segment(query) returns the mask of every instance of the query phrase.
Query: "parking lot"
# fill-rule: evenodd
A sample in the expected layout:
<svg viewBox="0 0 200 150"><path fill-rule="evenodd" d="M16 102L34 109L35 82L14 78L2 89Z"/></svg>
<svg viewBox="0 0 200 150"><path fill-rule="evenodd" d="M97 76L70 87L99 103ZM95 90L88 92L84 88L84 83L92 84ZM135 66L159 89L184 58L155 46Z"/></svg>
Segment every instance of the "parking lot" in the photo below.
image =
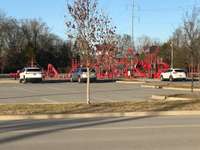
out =
<svg viewBox="0 0 200 150"><path fill-rule="evenodd" d="M86 84L82 83L83 84L76 83L65 82L61 83L39 83L35 84L31 83L24 84L12 83L7 84L5 83L0 84L0 103L52 103L75 102L85 102L86 96ZM153 94L169 94L186 93L186 91L167 90L147 88L142 88L140 83L136 84L126 84L111 82L107 82L103 83L91 83L91 100L95 102L119 101L134 101L149 100Z"/></svg>

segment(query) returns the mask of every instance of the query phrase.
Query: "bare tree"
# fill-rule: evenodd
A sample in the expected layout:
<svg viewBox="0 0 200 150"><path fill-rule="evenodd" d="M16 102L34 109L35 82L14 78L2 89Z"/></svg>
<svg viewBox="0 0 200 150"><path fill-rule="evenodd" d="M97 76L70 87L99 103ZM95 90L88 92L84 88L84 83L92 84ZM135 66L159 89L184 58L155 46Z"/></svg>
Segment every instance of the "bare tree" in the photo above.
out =
<svg viewBox="0 0 200 150"><path fill-rule="evenodd" d="M117 36L117 40L118 44L117 45L119 49L119 53L123 55L126 53L127 53L128 48L133 48L134 47L133 44L132 39L130 35L125 34L121 36L122 35L119 35Z"/></svg>
<svg viewBox="0 0 200 150"><path fill-rule="evenodd" d="M184 19L184 23L183 30L185 34L185 39L184 41L185 45L190 53L192 68L194 67L195 63L198 63L199 57L199 48L200 48L198 40L199 42L200 38L200 18L199 20L200 14L200 10L198 8L194 7L192 12L191 14L187 13Z"/></svg>
<svg viewBox="0 0 200 150"><path fill-rule="evenodd" d="M94 59L97 53L97 45L111 43L115 33L115 29L116 28L111 25L111 19L103 14L102 12L98 10L97 5L97 0L73 0L75 1L71 4L67 4L69 14L71 17L71 19L67 18L66 23L68 31L68 37L71 38L78 39L78 44L79 52L80 56L81 54L82 60L85 60L87 68L87 103L89 104L91 103L89 95L90 88L89 85L90 85L89 76L89 67L92 59Z"/></svg>
<svg viewBox="0 0 200 150"><path fill-rule="evenodd" d="M4 15L1 15L0 18L0 48L1 66L1 72L3 72L5 66L8 62L9 53L18 53L20 49L20 28L18 26L18 21L16 19L12 18L8 18Z"/></svg>
<svg viewBox="0 0 200 150"><path fill-rule="evenodd" d="M173 34L173 36L169 39L168 44L171 42L173 42L175 62L175 66L184 67L185 64L190 64L193 66L197 65L199 63L199 59L200 55L199 56L200 48L200 22L199 17L200 13L199 9L198 9L194 7L191 13L187 12L184 17L182 26L178 27Z"/></svg>
<svg viewBox="0 0 200 150"><path fill-rule="evenodd" d="M29 45L28 50L29 48L28 54L27 54L30 60L31 66L33 66L33 65L36 60L35 60L37 48L39 43L40 39L39 40L40 35L44 35L47 31L48 33L48 29L45 23L44 23L39 20L33 19L35 20L27 20L27 19L22 21L21 29L24 37L26 38L24 39L26 43L27 44Z"/></svg>
<svg viewBox="0 0 200 150"><path fill-rule="evenodd" d="M199 48L200 48L198 40L199 42L200 38L200 18L199 20L200 13L200 9L195 7L194 7L191 14L187 13L184 19L184 25L183 29L185 34L185 46L187 47L190 54L192 70L192 80L191 91L193 91L193 76L195 63L198 63L199 59Z"/></svg>
<svg viewBox="0 0 200 150"><path fill-rule="evenodd" d="M144 51L150 48L151 46L155 45L159 45L159 42L156 40L151 38L151 37L144 35L142 36L137 39L137 43L136 43L138 51Z"/></svg>

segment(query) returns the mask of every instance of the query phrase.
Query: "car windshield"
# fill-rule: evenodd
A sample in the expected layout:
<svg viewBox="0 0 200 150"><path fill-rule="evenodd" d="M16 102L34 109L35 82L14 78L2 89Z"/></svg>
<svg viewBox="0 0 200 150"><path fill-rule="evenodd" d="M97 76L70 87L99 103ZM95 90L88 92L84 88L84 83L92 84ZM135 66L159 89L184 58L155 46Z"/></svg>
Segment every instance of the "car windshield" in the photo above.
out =
<svg viewBox="0 0 200 150"><path fill-rule="evenodd" d="M87 72L87 68L83 68L82 67L81 72ZM95 69L90 69L90 72L95 73Z"/></svg>
<svg viewBox="0 0 200 150"><path fill-rule="evenodd" d="M90 72L95 73L96 72L95 69L91 69Z"/></svg>
<svg viewBox="0 0 200 150"><path fill-rule="evenodd" d="M32 69L27 69L28 72L38 72L42 71L38 68L30 68Z"/></svg>
<svg viewBox="0 0 200 150"><path fill-rule="evenodd" d="M173 70L168 70L166 71L164 72L166 73L171 72Z"/></svg>
<svg viewBox="0 0 200 150"><path fill-rule="evenodd" d="M81 71L82 72L87 72L87 69L86 68L82 68Z"/></svg>
<svg viewBox="0 0 200 150"><path fill-rule="evenodd" d="M185 72L185 70L177 69L179 70L175 70L175 72Z"/></svg>

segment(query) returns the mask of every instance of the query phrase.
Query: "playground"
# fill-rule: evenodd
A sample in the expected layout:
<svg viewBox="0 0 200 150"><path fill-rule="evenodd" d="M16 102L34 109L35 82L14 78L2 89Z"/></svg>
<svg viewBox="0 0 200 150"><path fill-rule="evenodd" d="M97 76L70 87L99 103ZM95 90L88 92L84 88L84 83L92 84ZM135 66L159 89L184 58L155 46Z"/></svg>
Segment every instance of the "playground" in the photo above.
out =
<svg viewBox="0 0 200 150"><path fill-rule="evenodd" d="M162 60L163 59L158 56L159 51L159 47L155 46L149 48L149 51L141 54L140 54L134 51L133 49L129 48L124 55L118 56L120 55L115 55L113 58L113 54L108 54L110 53L100 55L101 53L97 51L98 55L96 56L95 60L90 63L90 68L94 68L96 71L97 79L105 79L134 78L160 78L160 74L164 71L166 71L169 67L169 65ZM59 79L60 78L64 79L63 78L67 80L70 79L72 73L79 67L84 66L84 62L79 59L72 59L71 62L71 68L66 74L62 74L52 65L54 64L48 64L47 68L44 72L44 77L47 78L55 78Z"/></svg>
<svg viewBox="0 0 200 150"><path fill-rule="evenodd" d="M163 59L158 56L159 51L159 47L154 47L150 48L149 52L144 53L140 54L134 51L133 49L129 48L125 54L120 56L120 55L113 57L113 54L99 55L94 62L90 67L95 68L97 74L97 78L100 79L108 79L129 78L160 78L160 74L164 71L166 71L169 67L169 65L161 60ZM72 66L71 70L69 74L74 71L77 67L83 65L79 60L73 58L72 62ZM105 56L107 61L106 63L101 63L103 62L102 57L105 59ZM143 55L143 58L140 56Z"/></svg>

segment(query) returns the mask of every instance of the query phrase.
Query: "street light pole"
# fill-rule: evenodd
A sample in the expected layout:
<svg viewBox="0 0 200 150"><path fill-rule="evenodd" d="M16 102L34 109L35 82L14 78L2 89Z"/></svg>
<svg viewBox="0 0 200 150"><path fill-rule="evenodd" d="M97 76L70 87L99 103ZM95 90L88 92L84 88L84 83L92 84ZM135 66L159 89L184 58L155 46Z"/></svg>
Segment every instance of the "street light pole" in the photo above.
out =
<svg viewBox="0 0 200 150"><path fill-rule="evenodd" d="M172 40L170 45L171 47L171 68L175 67L174 66L174 49L173 42Z"/></svg>
<svg viewBox="0 0 200 150"><path fill-rule="evenodd" d="M135 45L134 40L134 12L135 2L136 1L132 0L132 42L133 46L132 44L133 47L132 47L134 51L134 43Z"/></svg>

